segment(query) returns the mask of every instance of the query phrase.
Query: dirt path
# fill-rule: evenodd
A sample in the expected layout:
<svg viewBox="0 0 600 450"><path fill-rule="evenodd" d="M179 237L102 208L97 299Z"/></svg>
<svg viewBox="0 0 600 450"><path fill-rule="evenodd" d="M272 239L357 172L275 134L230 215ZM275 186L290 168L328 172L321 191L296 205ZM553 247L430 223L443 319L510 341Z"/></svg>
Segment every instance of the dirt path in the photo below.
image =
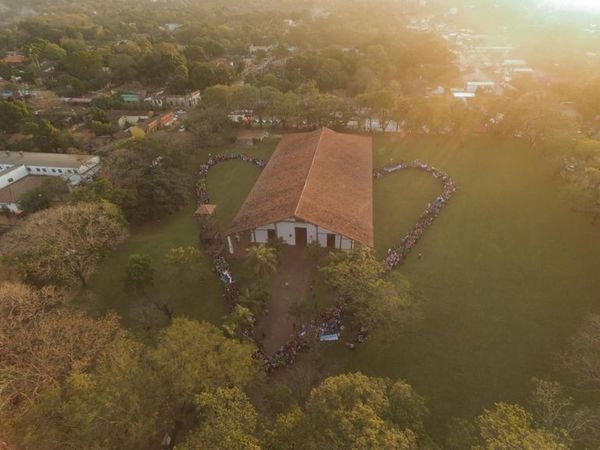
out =
<svg viewBox="0 0 600 450"><path fill-rule="evenodd" d="M305 298L309 286L311 270L311 262L303 249L286 245L280 257L281 262L272 284L272 296L267 308L268 312L264 314L257 326L256 335L263 345L265 350L268 354L274 353L282 345L287 342L294 330L295 323L292 313L293 308Z"/></svg>

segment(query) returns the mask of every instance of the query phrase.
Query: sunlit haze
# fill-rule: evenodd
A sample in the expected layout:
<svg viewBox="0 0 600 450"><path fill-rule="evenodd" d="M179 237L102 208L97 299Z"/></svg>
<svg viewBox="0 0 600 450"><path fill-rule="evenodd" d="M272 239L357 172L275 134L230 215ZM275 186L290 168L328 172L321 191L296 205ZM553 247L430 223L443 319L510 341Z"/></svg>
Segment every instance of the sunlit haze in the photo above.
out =
<svg viewBox="0 0 600 450"><path fill-rule="evenodd" d="M600 12L600 0L546 0L546 3L552 6L562 9L579 10L596 11Z"/></svg>
<svg viewBox="0 0 600 450"><path fill-rule="evenodd" d="M293 449L600 450L600 0L0 0L0 450L105 449L168 450Z"/></svg>

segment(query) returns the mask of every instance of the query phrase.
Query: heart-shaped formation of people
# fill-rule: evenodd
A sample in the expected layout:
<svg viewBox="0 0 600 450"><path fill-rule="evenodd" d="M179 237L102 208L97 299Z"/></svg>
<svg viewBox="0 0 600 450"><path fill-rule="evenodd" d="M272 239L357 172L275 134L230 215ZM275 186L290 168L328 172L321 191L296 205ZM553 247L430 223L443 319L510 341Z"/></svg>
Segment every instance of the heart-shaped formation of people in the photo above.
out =
<svg viewBox="0 0 600 450"><path fill-rule="evenodd" d="M388 253L385 259L386 266L391 269L402 263L408 254L441 211L456 191L456 186L452 179L444 172L437 168L430 166L423 162L416 160L415 161L387 166L381 169L375 170L375 178L377 179L400 170L413 168L430 173L435 178L441 180L443 186L442 193L431 203L426 208L410 231L400 240L399 244L392 248L388 249Z"/></svg>
<svg viewBox="0 0 600 450"><path fill-rule="evenodd" d="M397 245L389 249L384 261L388 271L401 264L456 191L456 186L452 179L444 172L423 162L416 160L391 165L375 170L373 178L377 179L400 170L409 169L415 169L427 172L442 182L442 193L432 202L428 206L408 233L401 239ZM255 359L261 360L264 364L267 373L294 363L297 353L306 348L323 336L338 335L342 327L343 300L339 300L336 304L306 325L302 325L294 336L276 352L271 355L266 354L261 345L254 337L253 329L244 330L244 335L255 341L258 348L254 355ZM240 153L229 152L215 155L209 155L207 162L200 167L197 175L196 192L199 206L210 203L206 182L210 168L219 163L232 160L239 160L251 163L262 169L267 164L264 160ZM235 306L239 293L235 280L224 254L225 249L221 248L218 253L210 255L213 259L213 267L219 278L225 284L225 296L231 308ZM366 330L357 337L357 342L363 342L366 337Z"/></svg>

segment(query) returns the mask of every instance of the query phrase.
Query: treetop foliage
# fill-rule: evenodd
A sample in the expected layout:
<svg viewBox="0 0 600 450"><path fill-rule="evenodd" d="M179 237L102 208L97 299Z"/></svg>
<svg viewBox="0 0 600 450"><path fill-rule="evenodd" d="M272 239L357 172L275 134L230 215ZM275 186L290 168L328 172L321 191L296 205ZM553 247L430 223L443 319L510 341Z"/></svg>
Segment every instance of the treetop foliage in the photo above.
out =
<svg viewBox="0 0 600 450"><path fill-rule="evenodd" d="M3 261L15 267L27 282L40 286L50 285L61 286L71 286L78 283L84 284L99 262L127 236L127 225L119 209L107 202L81 203L60 206L35 213L26 218L21 225L3 236L0 252Z"/></svg>

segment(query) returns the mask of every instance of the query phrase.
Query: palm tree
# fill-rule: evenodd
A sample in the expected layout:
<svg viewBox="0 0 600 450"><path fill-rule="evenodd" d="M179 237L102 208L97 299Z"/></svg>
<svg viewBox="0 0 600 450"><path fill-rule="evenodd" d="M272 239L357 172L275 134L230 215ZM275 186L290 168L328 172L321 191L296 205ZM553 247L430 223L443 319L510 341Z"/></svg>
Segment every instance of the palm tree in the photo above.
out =
<svg viewBox="0 0 600 450"><path fill-rule="evenodd" d="M223 328L230 337L237 337L242 338L244 335L244 331L251 330L255 322L254 316L251 310L244 306L238 304L226 319L223 324Z"/></svg>
<svg viewBox="0 0 600 450"><path fill-rule="evenodd" d="M255 288L253 289L245 288L240 294L237 301L240 306L245 307L252 311L256 313L260 312L265 306L267 300L268 294L265 290Z"/></svg>
<svg viewBox="0 0 600 450"><path fill-rule="evenodd" d="M264 286L269 280L272 275L276 272L277 266L277 254L274 248L263 245L251 247L248 251L247 258L245 264L248 271L255 279L258 283Z"/></svg>

